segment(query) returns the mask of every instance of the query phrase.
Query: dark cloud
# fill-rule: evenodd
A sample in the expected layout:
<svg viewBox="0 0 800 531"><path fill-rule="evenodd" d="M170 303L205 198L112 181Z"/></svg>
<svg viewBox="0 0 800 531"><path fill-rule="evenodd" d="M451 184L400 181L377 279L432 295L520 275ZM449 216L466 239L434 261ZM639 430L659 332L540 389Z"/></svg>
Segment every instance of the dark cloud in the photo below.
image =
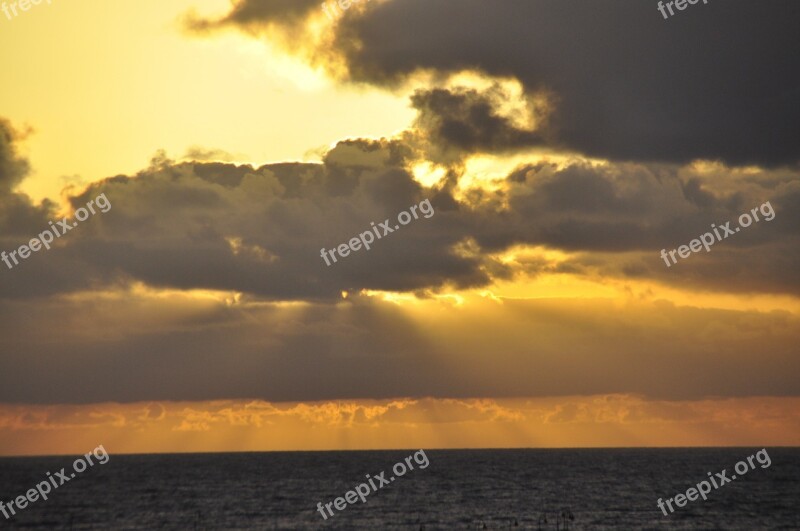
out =
<svg viewBox="0 0 800 531"><path fill-rule="evenodd" d="M623 2L615 0L500 0L487 5L484 0L395 0L371 3L364 15L344 17L339 23L334 48L344 56L352 79L380 85L396 85L418 70L432 71L440 75L474 69L492 76L518 78L530 93L550 92L554 110L546 136L568 148L591 156L628 160L684 162L699 158L721 160L734 165L758 164L771 167L800 161L800 106L800 76L795 63L800 47L795 31L800 5L790 0L763 2L728 0L694 5L665 21L653 2ZM311 3L241 0L224 21L248 26L294 18L307 9L317 9ZM508 144L480 141L492 136L499 124L483 111L483 119L443 123L439 130L444 140L476 148L508 148ZM427 96L453 99L453 95L434 92ZM510 146L522 140L511 134ZM471 126L483 125L485 132Z"/></svg>
<svg viewBox="0 0 800 531"><path fill-rule="evenodd" d="M15 129L8 121L0 118L0 251L14 250L48 227L48 220L55 218L55 204L47 200L36 206L27 195L15 191L16 187L27 177L30 171L29 161L18 152L18 143L27 135ZM84 272L72 269L71 264L54 262L35 264L20 275L18 271L9 271L5 263L0 262L0 298L5 296L18 297L34 297L49 293L69 291L83 285Z"/></svg>
<svg viewBox="0 0 800 531"><path fill-rule="evenodd" d="M252 0L250 1L240 1L235 3L231 12L224 20L228 22L241 23L260 22L264 20L291 18L300 17L304 15L310 10L318 7L318 0Z"/></svg>
<svg viewBox="0 0 800 531"><path fill-rule="evenodd" d="M701 178L688 171L666 166L625 163L602 165L575 162L563 167L547 163L520 168L507 177L510 185L506 196L512 217L503 221L504 227L494 231L477 231L476 240L486 250L501 249L513 243L543 244L551 247L585 254L566 265L587 275L591 271L613 276L654 279L686 288L735 292L800 293L800 278L796 273L800 264L800 196L796 189L797 179L774 186L770 172L763 172L758 180L732 185L734 192L709 189L722 179L713 174ZM658 256L661 249L675 249L712 230L712 224L720 226L727 222L737 228L739 216L763 205L767 200L775 211L774 218L768 222L762 214L761 221L714 245L709 253L694 254L669 268Z"/></svg>
<svg viewBox="0 0 800 531"><path fill-rule="evenodd" d="M184 24L189 30L200 31L207 30L229 25L240 25L247 26L253 24L261 25L273 23L286 24L295 24L303 20L312 10L320 9L320 0L235 0L231 10L226 16L212 20L205 19L192 12L185 17Z"/></svg>
<svg viewBox="0 0 800 531"><path fill-rule="evenodd" d="M530 91L549 90L556 95L555 133L568 146L589 155L611 158L684 162L696 158L721 159L729 163L777 165L800 161L800 108L792 103L800 97L800 75L795 65L800 45L795 33L800 6L788 0L761 3L733 0L692 6L671 19L663 20L654 3L638 2L563 0L505 0L488 5L480 0L437 1L407 0L381 4L361 18L348 20L340 44L355 78L379 83L395 81L416 70L426 68L449 73L472 67L495 76L516 76ZM350 32L358 37L355 45Z"/></svg>
<svg viewBox="0 0 800 531"><path fill-rule="evenodd" d="M118 297L96 296L46 301L0 301L0 403L85 403L115 401L257 398L278 401L411 397L477 397L554 396L623 392L672 400L695 399L710 396L790 396L799 393L797 345L800 335L797 318L787 313L680 308L664 303L631 303L622 308L610 301L527 300L473 301L453 313L431 301L423 322L392 303L360 297L335 305L310 304L288 307L274 304L206 302L177 295L125 293Z"/></svg>
<svg viewBox="0 0 800 531"><path fill-rule="evenodd" d="M209 148L205 148L201 146L193 146L187 150L182 159L205 162L206 161L219 161L230 162L239 159L245 159L248 157L244 155L236 155L220 149Z"/></svg>
<svg viewBox="0 0 800 531"><path fill-rule="evenodd" d="M426 158L435 162L448 163L462 160L467 155L475 153L504 153L545 144L540 132L516 126L509 117L501 115L498 109L509 95L496 86L484 91L463 88L447 89L417 90L411 99L412 105L418 112L414 128L419 131L426 146L424 150Z"/></svg>
<svg viewBox="0 0 800 531"><path fill-rule="evenodd" d="M16 283L0 285L0 296L18 296L57 292L98 284L113 284L137 281L163 288L232 290L275 300L339 299L341 292L365 289L401 291L448 286L468 287L486 284L491 277L482 269L483 258L460 256L452 249L463 236L456 213L445 210L415 221L373 244L373 250L357 252L328 267L319 254L322 248L333 249L388 218L392 229L398 224L397 215L429 197L435 210L446 192L423 189L403 167L392 163L403 158L403 150L387 142L346 142L326 155L326 164L281 163L256 168L222 163L175 163L158 156L150 167L133 177L118 176L95 184L68 199L75 210L103 192L113 206L108 213L93 216L59 240L59 246L33 255L5 275L15 275ZM48 227L45 220L16 228L23 238L5 240L5 249L12 250ZM41 278L50 267L65 272L42 282ZM69 286L55 281L67 272L76 276Z"/></svg>
<svg viewBox="0 0 800 531"><path fill-rule="evenodd" d="M728 181L730 190L716 189L719 179L669 165L568 163L524 165L510 174L501 188L491 192L481 189L455 190L448 181L438 188L423 188L409 173L414 150L400 141L349 140L327 153L323 164L283 163L255 167L223 163L173 162L160 153L147 169L131 177L117 175L68 198L73 211L103 192L113 206L108 213L94 215L59 240L51 250L37 253L3 275L15 281L0 283L0 297L35 297L140 282L153 287L233 291L268 300L338 301L342 291L379 290L413 292L486 286L495 280L554 271L552 265L534 260L510 266L497 256L516 245L541 245L577 254L557 267L559 271L590 275L600 271L610 276L654 279L687 287L745 292L800 293L797 271L800 196L794 178L776 181L773 173L762 171L763 186L751 178ZM674 249L710 230L711 223L723 224L767 200L776 208L776 219L755 226L668 270L659 257L661 248ZM58 219L52 205L34 207L25 196L5 195L0 242L10 252L47 228L47 219ZM322 248L332 249L387 219L395 226L397 214L429 198L436 214L418 220L328 267L319 255Z"/></svg>

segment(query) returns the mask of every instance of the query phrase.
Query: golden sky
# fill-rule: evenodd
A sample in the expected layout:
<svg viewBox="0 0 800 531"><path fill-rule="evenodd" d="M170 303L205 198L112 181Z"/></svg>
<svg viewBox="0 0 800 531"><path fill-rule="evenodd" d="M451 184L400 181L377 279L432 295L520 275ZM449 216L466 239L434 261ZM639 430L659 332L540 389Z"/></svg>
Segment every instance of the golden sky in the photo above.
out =
<svg viewBox="0 0 800 531"><path fill-rule="evenodd" d="M726 59L749 45L745 63L761 75L739 80L727 69L701 79L689 74L725 61L705 53L679 57L683 40L655 31L642 58L621 43L566 42L537 26L563 22L566 10L534 6L529 48L501 35L480 37L482 24L505 22L509 37L524 31L502 5L488 15L465 6L455 28L446 9L395 0L366 2L329 21L317 3L300 0L290 6L264 0L176 0L168 3L55 0L0 22L0 251L10 252L103 193L112 205L11 269L0 263L0 455L70 454L101 443L113 453L396 448L799 445L800 245L800 173L796 127L798 110L781 99L797 86L793 76L777 76L790 53L765 40L736 41L738 18L720 22ZM427 199L436 212L328 267L319 254ZM774 215L668 267L660 256L755 208L764 218L768 201ZM586 69L611 57L627 77L622 87L617 70ZM595 14L605 21L639 16L632 12ZM591 25L595 18L587 12L570 23ZM792 31L777 17L770 32ZM719 96L714 76L730 84Z"/></svg>
<svg viewBox="0 0 800 531"><path fill-rule="evenodd" d="M3 406L0 410L0 430L13 436L0 438L0 453L6 455L79 454L98 440L113 454L133 453L247 451L395 449L399 447L445 448L587 447L678 446L758 446L768 438L772 445L798 446L800 433L784 429L787 418L797 424L800 407L797 399L753 398L686 401L651 401L631 395L595 395L529 399L411 399L289 403L245 401L105 403L88 406Z"/></svg>

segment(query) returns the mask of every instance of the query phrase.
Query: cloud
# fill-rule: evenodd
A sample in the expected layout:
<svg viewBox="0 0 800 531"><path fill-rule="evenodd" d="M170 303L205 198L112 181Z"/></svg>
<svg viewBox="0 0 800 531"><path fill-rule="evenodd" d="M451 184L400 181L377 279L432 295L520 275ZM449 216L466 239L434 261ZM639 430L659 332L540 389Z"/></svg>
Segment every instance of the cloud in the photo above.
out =
<svg viewBox="0 0 800 531"><path fill-rule="evenodd" d="M514 123L513 116L502 116L500 109L511 95L496 84L487 90L480 90L458 87L450 89L440 88L428 90L418 89L411 98L412 105L418 112L414 127L419 137L414 139L427 144L424 151L427 159L436 162L448 164L463 160L466 156L477 153L501 154L544 145L545 141L541 133L534 128L521 127ZM536 109L536 103L530 102L533 109L526 118L533 118L546 112L542 109Z"/></svg>
<svg viewBox="0 0 800 531"><path fill-rule="evenodd" d="M409 397L465 398L627 393L671 400L721 396L796 395L800 390L795 375L800 368L794 346L800 341L798 317L787 312L734 311L679 307L660 301L625 302L584 299L495 300L471 295L455 308L446 300L429 298L398 305L373 296L354 295L339 303L270 303L211 294L138 290L127 292L95 292L49 300L6 301L0 304L0 348L5 353L0 362L0 403L72 403L239 399L306 401ZM154 405L149 411L137 410L137 417L158 417L159 409ZM488 416L503 416L502 412L487 410ZM203 426L201 419L186 426Z"/></svg>
<svg viewBox="0 0 800 531"><path fill-rule="evenodd" d="M83 406L21 406L0 405L0 455L49 455L69 453L80 455L101 440L111 455L131 453L308 450L396 449L400 440L404 446L432 450L442 448L694 446L796 446L800 440L798 428L798 398L759 397L740 399L689 401L651 401L635 395L616 394L536 398L447 400L430 399L361 400L289 403L232 400L208 402L164 402L164 414L157 419L138 420L143 403L125 404L102 403ZM428 454L434 463L436 454Z"/></svg>
<svg viewBox="0 0 800 531"><path fill-rule="evenodd" d="M356 143L355 155L337 153L348 150L347 143L327 154L325 165L292 163L267 165L259 168L218 163L166 163L139 173L135 178L117 178L95 185L73 200L78 204L102 191L115 203L113 213L94 220L74 240L74 250L99 267L107 282L117 277L139 280L153 286L193 289L235 290L274 300L338 299L341 292L361 289L405 290L454 284L460 286L480 285L488 280L478 261L457 257L452 248L461 236L426 220L402 228L373 246L381 250L356 254L328 268L320 256L320 249L338 246L386 219L394 225L398 214L428 197L436 208L441 192L422 188L404 167L393 164L391 147L367 141ZM385 161L376 165L365 161L377 149ZM446 227L449 213L440 212ZM406 250L413 245L412 256Z"/></svg>
<svg viewBox="0 0 800 531"><path fill-rule="evenodd" d="M740 0L705 4L665 21L652 3L628 4L611 0L587 1L505 0L493 3L489 10L481 0L408 0L369 3L369 10L343 19L335 26L335 40L312 44L298 33L290 48L304 48L303 56L320 62L336 72L342 62L350 80L395 88L422 71L444 77L467 70L481 72L490 77L510 77L519 80L530 95L545 91L553 94L555 106L547 136L559 145L590 156L610 159L683 163L696 159L721 160L730 165L758 164L771 167L798 164L800 110L794 103L800 96L800 75L795 67L797 3L785 0L761 4ZM288 4L258 0L240 0L222 21L254 31L261 25L293 23L317 9L304 1ZM495 120L482 120L485 131L469 130L463 123L447 136L469 143L488 135L499 125ZM330 58L333 51L341 60Z"/></svg>
<svg viewBox="0 0 800 531"><path fill-rule="evenodd" d="M107 213L91 217L45 253L38 253L8 272L16 282L0 284L0 298L37 297L139 282L163 289L232 291L271 301L337 301L343 292L378 291L417 292L484 287L499 280L556 271L545 262L510 263L502 254L518 246L542 246L574 253L559 265L560 271L592 277L601 274L621 278L637 278L722 291L800 294L797 276L800 192L796 172L628 163L591 163L580 159L520 165L493 188L458 184L464 167L454 167L451 178L426 188L411 176L420 151L413 135L402 133L394 140L347 140L327 152L322 163L277 163L257 167L217 162L174 162L159 153L148 168L135 175L111 177L65 197L73 211L103 192L114 207ZM667 270L658 251L677 248L711 229L711 225L730 221L769 200L777 212L775 220L762 222ZM46 229L48 219L60 219L52 203L33 206L27 197L9 192L2 199L8 205L1 220L3 249L13 250ZM327 267L319 250L333 248L405 210L427 198L436 212L378 241L370 251L356 253ZM467 119L497 119L496 134L475 139L434 126L428 130L457 151L467 143L507 142L522 130L490 113L476 92L452 103ZM472 102L483 110L472 113Z"/></svg>
<svg viewBox="0 0 800 531"><path fill-rule="evenodd" d="M45 199L40 205L35 205L28 196L15 190L29 175L31 167L27 158L20 154L19 145L31 131L22 132L14 128L7 120L0 118L0 251L10 251L25 243L48 227L47 222L55 216L55 203ZM67 264L60 272L51 266L36 264L27 273L16 277L16 282L10 282L6 265L0 262L0 266L4 279L0 287L0 298L5 296L18 297L29 297L57 291L74 289L79 286L83 274L75 271L76 275L72 278L66 273L69 268ZM42 277L47 278L48 282L41 282Z"/></svg>
<svg viewBox="0 0 800 531"><path fill-rule="evenodd" d="M192 146L187 151L182 158L188 160L203 162L215 162L219 161L224 162L232 162L238 159L248 158L244 155L236 155L220 149L210 148L205 148L201 146Z"/></svg>
<svg viewBox="0 0 800 531"><path fill-rule="evenodd" d="M241 25L273 23L297 23L306 17L311 11L320 9L318 0L237 0L232 3L232 8L227 15L214 19L205 19L192 13L183 21L187 27L196 31L229 25Z"/></svg>

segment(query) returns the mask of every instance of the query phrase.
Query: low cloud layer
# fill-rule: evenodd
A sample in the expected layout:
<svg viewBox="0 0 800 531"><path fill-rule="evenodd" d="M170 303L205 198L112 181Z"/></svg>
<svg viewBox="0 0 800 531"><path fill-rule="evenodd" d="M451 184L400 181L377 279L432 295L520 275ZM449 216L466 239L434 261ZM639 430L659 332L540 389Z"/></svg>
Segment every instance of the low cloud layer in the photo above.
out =
<svg viewBox="0 0 800 531"><path fill-rule="evenodd" d="M102 401L244 399L292 401L410 397L502 397L618 393L632 393L669 400L696 399L708 396L796 396L800 391L796 346L800 340L800 321L788 312L731 311L680 307L661 301L618 303L591 299L498 300L473 296L457 307L447 299L425 299L402 307L375 297L353 296L337 304L261 303L243 298L148 290L138 287L126 292L94 292L49 300L7 301L0 304L0 349L0 402L33 403L89 403Z"/></svg>
<svg viewBox="0 0 800 531"><path fill-rule="evenodd" d="M81 454L101 440L109 453L246 451L396 449L398 439L415 448L586 447L620 447L632 444L662 446L750 446L760 444L796 446L800 440L798 399L759 398L689 402L653 401L630 395L597 395L585 397L565 397L530 400L461 400L411 399L292 403L232 400L208 402L97 404L82 406L0 406L0 455Z"/></svg>

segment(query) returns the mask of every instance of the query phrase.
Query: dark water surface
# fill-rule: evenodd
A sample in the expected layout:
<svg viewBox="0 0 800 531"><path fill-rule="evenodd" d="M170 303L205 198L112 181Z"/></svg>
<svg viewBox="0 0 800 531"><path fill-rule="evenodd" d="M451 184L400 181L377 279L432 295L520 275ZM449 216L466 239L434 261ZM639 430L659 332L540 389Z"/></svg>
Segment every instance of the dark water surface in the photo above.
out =
<svg viewBox="0 0 800 531"><path fill-rule="evenodd" d="M48 501L37 500L8 521L0 513L0 528L5 529L367 529L486 529L556 529L557 511L568 507L574 517L568 529L800 529L800 449L766 448L773 463L765 469L756 462L756 469L711 492L707 501L692 501L666 518L656 505L657 499L675 497L713 473L727 469L730 477L735 464L760 448L717 449L499 450L425 451L430 463L424 470L418 468L368 496L365 504L350 505L325 521L316 508L317 502L328 503L365 481L365 475L386 471L388 480L393 465L414 451L245 453L228 454L112 455L109 463L92 467L52 492ZM74 457L0 458L0 500L7 503L63 467L70 473ZM548 511L548 524L537 525L543 511Z"/></svg>

